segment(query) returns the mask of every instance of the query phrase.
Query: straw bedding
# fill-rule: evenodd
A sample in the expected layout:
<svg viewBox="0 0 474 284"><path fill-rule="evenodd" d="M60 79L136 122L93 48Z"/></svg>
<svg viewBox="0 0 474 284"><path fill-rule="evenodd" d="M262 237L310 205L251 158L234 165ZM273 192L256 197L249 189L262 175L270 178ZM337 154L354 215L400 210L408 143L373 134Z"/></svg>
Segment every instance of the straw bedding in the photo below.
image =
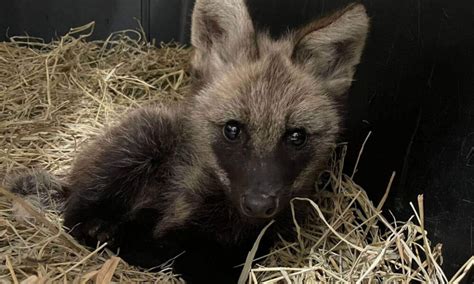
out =
<svg viewBox="0 0 474 284"><path fill-rule="evenodd" d="M140 31L126 31L113 34L105 41L87 41L94 27L92 23L72 30L64 36L49 43L30 37L14 37L8 42L0 44L0 182L8 175L25 168L44 168L60 176L66 173L76 152L84 142L98 134L104 125L113 123L128 110L152 103L176 104L186 95L189 78L186 73L190 50L176 44L161 45L159 49L146 40ZM412 281L446 283L447 279L440 266L442 262L441 245L432 245L424 228L422 195L413 207L414 217L402 222L392 218L388 220L380 214L384 199L377 206L373 205L362 188L353 182L352 177L342 173L345 147L341 146L333 161L332 170L327 173L327 182L318 184L315 200L292 200L292 206L300 206L305 203L314 208L314 212L305 224L294 224L298 238L296 242L280 241L270 254L260 259L253 259L253 250L242 268L241 282L286 283L337 282L342 283L405 282ZM61 225L61 217L57 212L41 210L0 188L0 282L43 283L53 281L106 283L112 281L135 282L180 283L179 276L172 274L171 261L162 265L160 272L151 272L128 265L101 245L95 249L85 248L72 239ZM460 279L473 263L472 258L455 277ZM34 218L18 218L19 209L28 211ZM391 179L385 197L389 191Z"/></svg>

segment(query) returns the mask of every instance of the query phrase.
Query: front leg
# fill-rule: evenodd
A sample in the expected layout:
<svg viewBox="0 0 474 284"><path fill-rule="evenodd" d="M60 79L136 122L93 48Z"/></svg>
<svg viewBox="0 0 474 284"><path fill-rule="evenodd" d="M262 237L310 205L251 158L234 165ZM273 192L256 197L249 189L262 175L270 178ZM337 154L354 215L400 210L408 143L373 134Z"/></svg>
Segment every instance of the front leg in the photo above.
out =
<svg viewBox="0 0 474 284"><path fill-rule="evenodd" d="M104 241L121 238L117 233L123 231L120 226L130 220L139 200L146 196L151 199L159 197L167 182L166 177L170 176L177 147L181 142L180 130L181 124L177 113L171 110L163 108L144 108L134 112L119 125L109 130L83 151L77 158L69 177L69 186L71 193L66 205L64 225L70 229L73 236L95 247L97 241Z"/></svg>
<svg viewBox="0 0 474 284"><path fill-rule="evenodd" d="M74 236L82 243L84 243L90 246L93 246L98 243L102 244L107 242L108 246L112 247L116 247L120 242L118 238L118 229L120 225L116 223L99 219L91 219L81 224L80 224L78 228L72 230Z"/></svg>

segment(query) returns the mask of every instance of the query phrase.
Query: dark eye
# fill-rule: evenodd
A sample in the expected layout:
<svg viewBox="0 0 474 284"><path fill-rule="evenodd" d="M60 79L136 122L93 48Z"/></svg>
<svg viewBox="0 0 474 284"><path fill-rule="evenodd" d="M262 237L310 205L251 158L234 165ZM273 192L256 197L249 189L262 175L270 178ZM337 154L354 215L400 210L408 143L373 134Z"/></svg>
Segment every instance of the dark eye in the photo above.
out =
<svg viewBox="0 0 474 284"><path fill-rule="evenodd" d="M288 131L286 135L286 139L287 143L296 147L300 147L304 145L307 139L307 135L305 130L303 129L295 129Z"/></svg>
<svg viewBox="0 0 474 284"><path fill-rule="evenodd" d="M240 131L240 125L237 121L231 120L226 123L223 129L223 133L226 138L230 141L234 141L239 137Z"/></svg>

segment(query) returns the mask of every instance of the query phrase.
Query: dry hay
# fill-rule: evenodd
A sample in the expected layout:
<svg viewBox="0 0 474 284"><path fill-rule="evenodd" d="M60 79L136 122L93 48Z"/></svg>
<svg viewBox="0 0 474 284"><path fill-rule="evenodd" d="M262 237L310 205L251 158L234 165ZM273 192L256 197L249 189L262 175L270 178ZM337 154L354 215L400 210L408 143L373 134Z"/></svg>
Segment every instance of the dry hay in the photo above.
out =
<svg viewBox="0 0 474 284"><path fill-rule="evenodd" d="M188 79L186 74L189 50L174 44L154 48L138 31L127 31L113 34L105 41L86 41L93 29L93 23L76 29L50 44L30 37L13 37L9 43L0 43L0 179L18 169L36 167L44 168L60 176L66 172L77 149L85 141L97 134L104 125L115 121L128 110L148 103L172 103L181 99L186 94ZM379 212L389 191L389 185L384 199L375 207L361 188L353 182L351 177L342 173L344 150L342 146L342 153L334 162L329 181L320 187L315 201L294 200L292 204L307 202L314 207L314 213L305 224L295 224L299 241L290 243L283 240L265 258L253 260L252 250L241 274L241 282L262 283L286 282L299 283L321 282L360 283L393 281L398 282L413 281L443 283L448 282L441 268L441 245L432 246L424 229L422 196L418 199L417 209L412 205L415 216L406 222L385 219ZM92 251L78 244L61 226L61 218L56 212L40 212L7 192L0 190L0 281L10 282L41 283L55 280L82 282L89 280L99 283L111 281L136 282L180 282L172 273L169 264L164 264L161 272L153 273L129 266L100 245ZM35 220L14 218L12 200L28 209ZM461 278L472 265L473 260L458 271L456 277Z"/></svg>
<svg viewBox="0 0 474 284"><path fill-rule="evenodd" d="M14 169L36 167L43 168L61 176L66 171L77 148L86 140L97 134L104 125L114 121L130 109L146 104L179 101L185 93L188 80L185 70L189 57L189 50L176 44L164 45L160 50L145 40L142 33L131 30L112 34L107 40L88 42L84 40L92 33L94 25L92 23L85 26L71 30L70 33L51 43L44 43L39 39L28 37L12 37L10 42L0 44L0 178Z"/></svg>

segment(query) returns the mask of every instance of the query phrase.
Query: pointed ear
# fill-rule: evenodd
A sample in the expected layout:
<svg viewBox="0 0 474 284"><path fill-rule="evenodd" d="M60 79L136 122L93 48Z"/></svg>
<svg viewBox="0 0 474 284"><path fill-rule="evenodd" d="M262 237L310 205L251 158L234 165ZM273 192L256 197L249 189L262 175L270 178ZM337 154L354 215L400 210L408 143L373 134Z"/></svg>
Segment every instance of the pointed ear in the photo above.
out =
<svg viewBox="0 0 474 284"><path fill-rule="evenodd" d="M355 67L359 62L365 43L369 26L369 19L366 13L364 6L360 4L352 4L346 8L328 17L316 21L297 31L294 38L295 46L292 57L294 62L302 66L302 68L316 76L319 81L323 83L330 94L338 96L346 93L350 86L355 72Z"/></svg>
<svg viewBox="0 0 474 284"><path fill-rule="evenodd" d="M252 58L256 56L255 34L253 25L246 6L243 0L197 0L194 7L193 11L191 33L191 42L195 49L192 64L193 70L198 76L206 80L219 70L225 63L232 62L238 62L244 59Z"/></svg>

